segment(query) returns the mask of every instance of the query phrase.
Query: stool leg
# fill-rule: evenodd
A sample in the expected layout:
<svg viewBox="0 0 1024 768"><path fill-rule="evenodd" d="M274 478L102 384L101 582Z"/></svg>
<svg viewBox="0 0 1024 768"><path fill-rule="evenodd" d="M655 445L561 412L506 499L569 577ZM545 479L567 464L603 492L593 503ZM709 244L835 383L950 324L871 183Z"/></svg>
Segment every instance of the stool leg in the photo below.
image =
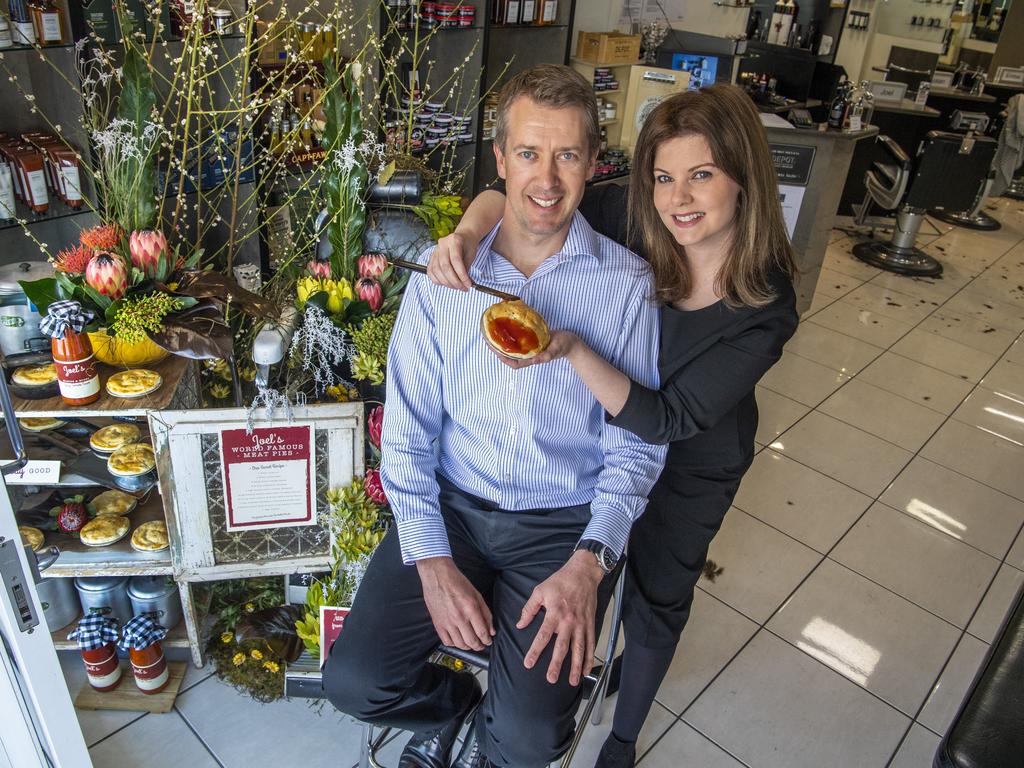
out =
<svg viewBox="0 0 1024 768"><path fill-rule="evenodd" d="M593 695L596 701L592 722L593 725L600 725L602 718L602 706L605 699L613 661L621 627L625 574L621 574L616 584L614 595L614 605L608 641L605 656L605 663L599 680Z"/></svg>
<svg viewBox="0 0 1024 768"><path fill-rule="evenodd" d="M368 724L364 724L360 752L359 768L370 768L370 758L371 744L373 736L373 727Z"/></svg>

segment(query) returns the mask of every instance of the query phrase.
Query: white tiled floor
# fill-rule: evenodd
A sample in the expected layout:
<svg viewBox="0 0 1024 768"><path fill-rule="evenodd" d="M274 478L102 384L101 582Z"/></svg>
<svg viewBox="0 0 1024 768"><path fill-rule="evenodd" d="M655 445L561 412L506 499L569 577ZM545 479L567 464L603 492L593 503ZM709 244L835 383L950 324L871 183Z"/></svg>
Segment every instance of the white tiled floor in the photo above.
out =
<svg viewBox="0 0 1024 768"><path fill-rule="evenodd" d="M834 232L813 307L781 361L760 385L759 453L710 552L723 571L714 583L702 579L681 645L640 741L641 766L738 766L927 768L1015 592L1024 579L1024 349L1024 204L998 199L989 206L1004 225L999 233L983 234L943 227L927 248L947 265L944 279L916 280L880 272L851 258L849 237ZM254 703L203 671L192 671L172 713L165 715L81 712L80 719L97 766L176 766L188 763L245 768L290 765L348 768L357 762L358 727L326 707L317 712L304 702ZM604 725L588 733L577 766L589 768L609 726L612 699ZM83 683L76 663L65 664L74 690ZM403 737L386 750L394 765Z"/></svg>

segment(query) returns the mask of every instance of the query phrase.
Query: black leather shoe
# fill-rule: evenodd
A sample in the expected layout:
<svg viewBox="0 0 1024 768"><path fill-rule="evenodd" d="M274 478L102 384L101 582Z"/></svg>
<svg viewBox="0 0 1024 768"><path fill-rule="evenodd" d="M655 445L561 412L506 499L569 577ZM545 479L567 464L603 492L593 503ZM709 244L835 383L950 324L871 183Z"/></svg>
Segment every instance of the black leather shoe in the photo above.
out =
<svg viewBox="0 0 1024 768"><path fill-rule="evenodd" d="M456 761L452 764L451 768L492 768L492 764L487 757L483 754L480 743L477 737L477 725L475 720L468 731Z"/></svg>
<svg viewBox="0 0 1024 768"><path fill-rule="evenodd" d="M405 747L399 759L398 768L449 768L452 750L459 732L466 719L474 712L483 695L480 685L473 675L465 673L468 679L467 685L471 691L466 698L466 704L462 712L446 725L437 731L414 733Z"/></svg>
<svg viewBox="0 0 1024 768"><path fill-rule="evenodd" d="M635 742L622 742L610 733L601 749L594 768L632 768L635 764Z"/></svg>

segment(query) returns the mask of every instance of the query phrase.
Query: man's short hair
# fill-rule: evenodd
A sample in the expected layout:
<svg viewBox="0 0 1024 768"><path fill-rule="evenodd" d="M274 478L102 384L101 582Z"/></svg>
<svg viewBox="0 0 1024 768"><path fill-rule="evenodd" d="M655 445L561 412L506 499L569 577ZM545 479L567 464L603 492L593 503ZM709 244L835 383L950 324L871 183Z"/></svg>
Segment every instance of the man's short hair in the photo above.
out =
<svg viewBox="0 0 1024 768"><path fill-rule="evenodd" d="M551 108L577 108L583 118L589 153L594 154L600 146L600 132L595 93L591 84L586 81L580 73L568 66L552 64L541 64L519 73L506 83L500 90L497 111L495 139L501 150L505 152L508 127L508 113L513 103L520 97L527 97L537 104Z"/></svg>

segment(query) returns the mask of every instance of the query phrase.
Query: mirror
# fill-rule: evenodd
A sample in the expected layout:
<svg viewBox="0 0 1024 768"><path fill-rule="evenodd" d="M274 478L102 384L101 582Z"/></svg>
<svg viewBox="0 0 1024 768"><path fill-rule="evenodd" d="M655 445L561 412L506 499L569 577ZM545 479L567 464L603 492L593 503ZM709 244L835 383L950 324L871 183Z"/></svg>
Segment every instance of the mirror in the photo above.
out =
<svg viewBox="0 0 1024 768"><path fill-rule="evenodd" d="M970 38L996 43L998 40L1002 26L1010 7L1011 0L979 0L974 5L972 16L973 20L973 26L970 34Z"/></svg>

